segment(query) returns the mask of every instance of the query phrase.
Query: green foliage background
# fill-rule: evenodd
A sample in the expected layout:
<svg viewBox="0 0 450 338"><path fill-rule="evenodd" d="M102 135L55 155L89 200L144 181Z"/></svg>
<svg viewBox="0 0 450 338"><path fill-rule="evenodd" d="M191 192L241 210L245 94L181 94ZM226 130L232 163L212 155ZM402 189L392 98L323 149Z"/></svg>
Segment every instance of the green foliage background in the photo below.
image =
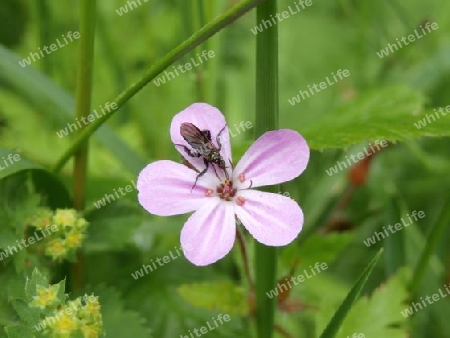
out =
<svg viewBox="0 0 450 338"><path fill-rule="evenodd" d="M386 249L358 300L353 304L335 337L364 333L366 337L450 337L449 298L435 303L405 319L400 313L414 300L430 295L449 283L448 224L450 170L450 113L418 130L414 124L437 108L450 105L450 2L434 0L355 1L347 0L323 2L313 1L313 5L277 24L279 32L280 128L292 128L302 133L313 151L306 173L281 188L300 204L305 214L304 229L296 241L279 252L279 278L288 274L296 258L300 259L295 275L317 262L326 262L330 269L292 289L290 297L307 307L296 313L277 312L275 322L294 337L318 337L375 253L382 247ZM197 68L158 87L151 81L92 137L89 159L85 218L90 222L89 236L83 246L84 292L99 294L107 337L141 337L174 338L200 327L220 313L228 312L233 319L208 335L212 337L253 337L254 333L247 300L249 286L244 276L238 248L217 264L199 269L181 257L136 280L130 274L179 246L179 234L187 215L165 218L149 215L138 205L136 190L98 210L93 203L116 190L132 183L145 164L162 159L181 160L170 140L169 127L173 115L195 102L203 101L218 107L226 117L231 130L242 121L255 121L255 37L250 29L257 25L253 9L174 64L185 63L199 51L213 50L216 56ZM0 172L0 250L24 236L19 227L39 203L59 208L71 206L73 176L71 160L57 176L50 169L71 143L73 135L60 139L55 133L74 120L74 100L79 42L75 41L22 69L17 62L68 32L79 30L78 1L6 0L0 10L0 34L0 158L16 151L24 160ZM111 101L155 62L236 1L218 0L149 0L121 17L115 11L128 3L124 0L98 1L95 43L92 110ZM10 302L23 284L35 266L47 274L53 284L67 278L67 292L74 294L69 263L48 266L25 251L0 263L0 327L18 325L21 321ZM366 184L353 189L345 170L329 177L325 170L376 140L389 140L389 147L373 159ZM427 217L369 248L362 242L384 226L396 223L412 210L423 210ZM438 22L439 29L381 59L376 52L418 28L425 21ZM308 86L321 81L339 69L349 69L351 76L293 106L287 101ZM254 138L252 128L231 139L236 162ZM427 255L425 268L418 273L416 267L433 231L439 231L438 242ZM278 0L279 12L293 5L293 0ZM420 274L421 281L413 293L408 286ZM330 224L345 224L346 231L331 231ZM351 197L344 206L339 205L350 189ZM251 257L252 238L246 236ZM204 8L204 18L195 11Z"/></svg>

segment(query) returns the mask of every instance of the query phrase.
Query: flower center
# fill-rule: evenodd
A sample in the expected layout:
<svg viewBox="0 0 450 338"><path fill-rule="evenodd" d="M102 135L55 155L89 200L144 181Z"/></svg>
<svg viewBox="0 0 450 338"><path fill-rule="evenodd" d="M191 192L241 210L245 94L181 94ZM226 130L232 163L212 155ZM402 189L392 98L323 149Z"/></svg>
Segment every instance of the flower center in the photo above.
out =
<svg viewBox="0 0 450 338"><path fill-rule="evenodd" d="M233 182L227 179L222 183L220 183L220 185L216 188L216 192L220 198L226 201L230 201L235 197L237 190L236 188L233 188Z"/></svg>

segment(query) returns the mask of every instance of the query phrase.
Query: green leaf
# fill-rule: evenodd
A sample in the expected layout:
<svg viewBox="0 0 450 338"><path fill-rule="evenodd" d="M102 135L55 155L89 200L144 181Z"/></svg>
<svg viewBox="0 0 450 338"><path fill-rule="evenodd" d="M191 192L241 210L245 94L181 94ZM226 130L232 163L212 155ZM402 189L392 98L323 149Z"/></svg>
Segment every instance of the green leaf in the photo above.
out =
<svg viewBox="0 0 450 338"><path fill-rule="evenodd" d="M40 317L40 313L39 309L31 307L30 307L26 301L21 299L17 299L12 301L12 305L14 309L15 309L19 316L22 321L30 325L34 324L38 322Z"/></svg>
<svg viewBox="0 0 450 338"><path fill-rule="evenodd" d="M3 291L0 295L0 337L2 337L3 329L4 326L17 324L17 315L10 305L6 298L10 294L6 295L7 291L9 290L3 290ZM0 282L3 286L4 281L3 277L4 276L0 277Z"/></svg>
<svg viewBox="0 0 450 338"><path fill-rule="evenodd" d="M103 330L106 334L107 337L125 337L148 338L152 337L149 333L150 330L143 325L145 323L145 319L140 316L139 313L125 309L124 305L119 293L113 289L109 288L100 288L95 291L95 295L99 296L99 301L102 307L101 312L102 312Z"/></svg>
<svg viewBox="0 0 450 338"><path fill-rule="evenodd" d="M137 263L131 267L122 267L123 275L123 282L128 285L125 291L127 307L137 310L149 321L149 325L154 331L157 338L169 338L178 337L182 334L189 335L188 331L205 325L206 321L211 321L212 317L216 317L221 311L210 310L194 307L182 298L177 290L182 284L198 283L198 281L210 281L219 279L217 268L225 262L216 263L216 269L200 269L187 261L184 257L180 257L136 280L130 277L130 273L137 268L141 268L141 263ZM237 315L233 315L232 320L210 334L214 337L248 338L245 328L245 319ZM118 268L116 259L113 268L114 277L120 275L119 269L126 264L120 264ZM144 264L151 264L150 257L144 259ZM227 279L224 274L220 272L220 278ZM130 261L130 258L125 258L124 262ZM152 290L158 290L158 292L149 292ZM173 244L168 246L173 248ZM176 241L178 243L178 235Z"/></svg>
<svg viewBox="0 0 450 338"><path fill-rule="evenodd" d="M29 338L35 337L35 336L30 328L24 325L11 325L13 326L9 326L5 327L5 333L6 331L8 337L11 338L18 338L31 337Z"/></svg>
<svg viewBox="0 0 450 338"><path fill-rule="evenodd" d="M4 169L0 170L0 179L10 176L22 171L27 170L43 170L45 169L41 166L23 157L23 155L18 154L14 151L7 149L0 149L0 157L4 159L0 163L0 165L4 167ZM12 163L8 160L8 156L10 156ZM4 163L5 159L7 162L7 164Z"/></svg>
<svg viewBox="0 0 450 338"><path fill-rule="evenodd" d="M27 230L27 222L35 213L37 208L41 203L41 196L36 194L30 178L29 172L22 172L0 180L0 218L2 221L2 226L0 226L0 261L4 261L8 263L13 260L16 272L25 270L25 262L31 263L29 252L21 242L25 236L32 236Z"/></svg>
<svg viewBox="0 0 450 338"><path fill-rule="evenodd" d="M0 275L0 281L1 285L6 285L2 290L5 296L8 301L12 299L21 299L26 300L27 298L25 292L25 286L26 282L22 274L17 274L14 269L8 268Z"/></svg>
<svg viewBox="0 0 450 338"><path fill-rule="evenodd" d="M338 256L340 252L352 242L354 238L354 233L330 233L325 235L319 234L314 234L309 237L300 245L291 245L282 250L281 255L282 260L289 269L295 261L297 257L300 257L299 264L301 266L306 266L313 265L317 262L327 262L327 264L331 264Z"/></svg>
<svg viewBox="0 0 450 338"><path fill-rule="evenodd" d="M196 284L184 284L176 289L183 299L193 306L212 310L216 310L230 314L237 314L244 315L248 313L248 303L245 291L242 287L234 285L231 281L225 280L224 281L200 283Z"/></svg>
<svg viewBox="0 0 450 338"><path fill-rule="evenodd" d="M363 288L382 254L383 249L380 250L374 257L364 270L348 294L337 311L332 318L323 332L320 337L323 338L330 338L334 337L338 332L341 325Z"/></svg>
<svg viewBox="0 0 450 338"><path fill-rule="evenodd" d="M322 118L299 129L312 149L322 150L328 148L343 148L369 140L403 141L416 139L422 136L450 136L450 116L442 116L434 122L429 123L424 127L418 129L414 124L423 119L431 111L422 111L425 99L423 95L416 91L402 87L389 87L387 88L373 90L363 94L351 102L338 108L335 112L327 114Z"/></svg>
<svg viewBox="0 0 450 338"><path fill-rule="evenodd" d="M26 294L28 301L32 301L33 297L37 295L37 288L36 290L37 285L42 285L40 286L48 287L49 283L48 279L49 278L40 273L39 269L34 269L32 273L32 274L31 278L27 279L25 287Z"/></svg>
<svg viewBox="0 0 450 338"><path fill-rule="evenodd" d="M90 224L88 231L88 236L85 243L85 250L88 252L94 252L112 250L119 250L124 248L126 244L130 243L135 229L141 224L143 217L143 210L137 203L124 200L119 201L107 204L99 209L92 211L86 215L86 219Z"/></svg>
<svg viewBox="0 0 450 338"><path fill-rule="evenodd" d="M48 171L45 168L21 155L11 150L5 149L0 149L0 158L3 158L7 159L10 154L12 154L13 162L7 161L8 165L5 169L0 170L0 180L19 174L24 174L29 172L35 187L36 192L43 194L47 197L48 205L53 208L62 207L70 207L70 197L68 192L62 182L58 178ZM15 154L19 156L14 158ZM18 157L19 161L15 161ZM2 167L6 165L2 163Z"/></svg>
<svg viewBox="0 0 450 338"><path fill-rule="evenodd" d="M4 249L1 251L4 251L3 255L0 254L0 261L5 260L9 257L13 255L15 252L11 247L11 251L8 250L8 246L11 246L16 245L16 240L21 240L20 236L16 235L13 229L5 226L1 226L3 227L0 227L0 249Z"/></svg>

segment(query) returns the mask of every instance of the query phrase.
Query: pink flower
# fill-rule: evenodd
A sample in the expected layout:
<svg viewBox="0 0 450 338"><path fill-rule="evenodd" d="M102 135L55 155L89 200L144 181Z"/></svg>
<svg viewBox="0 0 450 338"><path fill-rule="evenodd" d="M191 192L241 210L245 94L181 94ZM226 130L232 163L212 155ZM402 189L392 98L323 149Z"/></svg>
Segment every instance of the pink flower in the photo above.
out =
<svg viewBox="0 0 450 338"><path fill-rule="evenodd" d="M226 164L229 180L225 176L223 170L216 166L217 177L211 165L207 172L198 179L196 186L192 188L198 173L182 164L166 160L158 161L150 164L140 172L137 184L139 202L150 213L162 216L182 214L196 211L187 220L181 232L181 245L187 259L196 265L203 266L214 263L229 253L233 246L236 234L236 216L256 240L268 246L285 246L297 237L303 226L303 214L298 204L293 200L282 195L254 190L250 188L272 185L292 180L300 175L306 168L309 158L309 148L303 137L295 131L287 129L267 132L254 142L234 168L231 167L231 149L227 127L222 132L220 139L222 146L220 153ZM183 138L180 133L180 124L188 122L193 124L201 130L210 130L212 141L217 147L216 136L226 124L225 119L219 110L205 103L194 103L173 118L170 130L173 143L186 145L189 149L193 149ZM206 167L202 158L189 156L181 146L176 146L182 156L200 172Z"/></svg>

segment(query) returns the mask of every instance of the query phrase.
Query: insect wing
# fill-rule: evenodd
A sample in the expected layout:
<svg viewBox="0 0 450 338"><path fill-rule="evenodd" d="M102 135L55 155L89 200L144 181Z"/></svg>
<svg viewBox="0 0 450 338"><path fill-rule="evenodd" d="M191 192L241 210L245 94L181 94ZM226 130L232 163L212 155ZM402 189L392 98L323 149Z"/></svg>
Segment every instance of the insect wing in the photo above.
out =
<svg viewBox="0 0 450 338"><path fill-rule="evenodd" d="M183 138L197 151L203 151L206 149L210 148L209 145L210 142L205 134L198 128L194 125L190 123L182 123L180 127L180 133Z"/></svg>
<svg viewBox="0 0 450 338"><path fill-rule="evenodd" d="M212 141L211 136L211 132L208 130L204 130L200 132L202 132L202 133L208 140L210 142Z"/></svg>

